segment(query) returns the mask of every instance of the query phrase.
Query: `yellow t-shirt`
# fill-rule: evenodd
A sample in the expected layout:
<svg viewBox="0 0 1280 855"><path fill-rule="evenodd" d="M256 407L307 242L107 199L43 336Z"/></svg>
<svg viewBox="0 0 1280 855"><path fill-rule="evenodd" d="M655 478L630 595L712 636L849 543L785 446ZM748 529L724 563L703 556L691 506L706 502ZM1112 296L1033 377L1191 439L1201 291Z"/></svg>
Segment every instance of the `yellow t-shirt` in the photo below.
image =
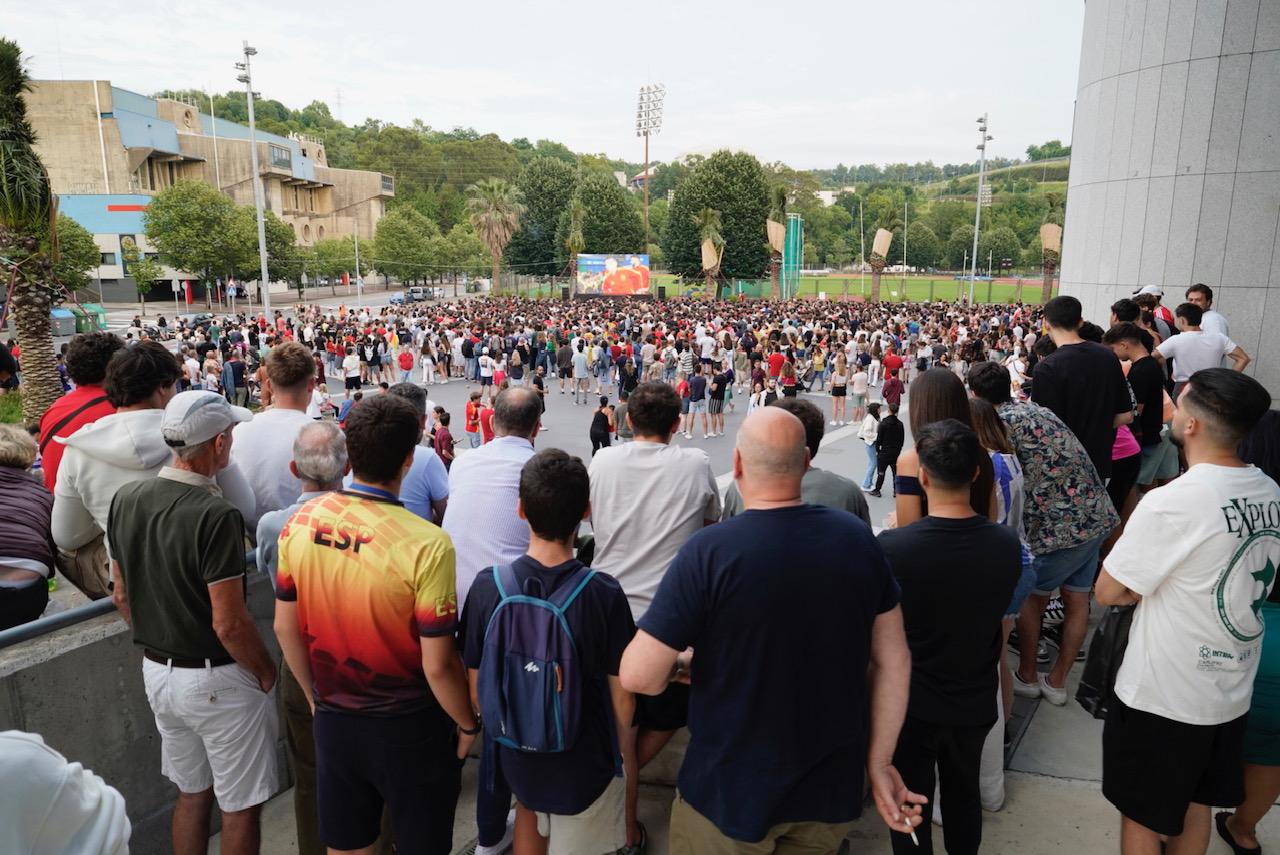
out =
<svg viewBox="0 0 1280 855"><path fill-rule="evenodd" d="M392 498L366 494L355 489L325 494L305 504L287 523L280 534L276 597L285 601L296 601L300 629L307 643L317 708L384 715L398 715L421 711L436 704L422 669L420 638L454 634L457 622L455 554L450 538L442 530L413 514Z"/></svg>

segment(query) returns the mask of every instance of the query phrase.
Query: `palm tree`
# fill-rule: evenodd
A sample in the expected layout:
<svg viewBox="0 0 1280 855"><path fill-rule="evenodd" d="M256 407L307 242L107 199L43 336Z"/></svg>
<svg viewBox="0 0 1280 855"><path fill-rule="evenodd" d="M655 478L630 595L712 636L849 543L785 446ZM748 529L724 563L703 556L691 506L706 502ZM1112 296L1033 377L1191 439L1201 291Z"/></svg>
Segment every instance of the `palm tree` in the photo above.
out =
<svg viewBox="0 0 1280 855"><path fill-rule="evenodd" d="M771 276L771 291L774 299L779 299L781 295L780 275L782 266L786 227L786 210L788 199L788 192L786 186L778 185L771 190L771 205L766 226L771 250L770 264Z"/></svg>
<svg viewBox="0 0 1280 855"><path fill-rule="evenodd" d="M520 220L525 211L520 192L515 186L505 180L496 178L486 178L469 187L467 191L466 208L472 226L492 255L492 289L495 294L500 290L500 270L502 254L519 227Z"/></svg>
<svg viewBox="0 0 1280 855"><path fill-rule="evenodd" d="M564 244L569 257L567 268L571 269L573 278L571 288L576 289L578 268L577 267L577 257L585 248L584 226L587 212L586 207L577 193L569 200L568 213L568 229Z"/></svg>
<svg viewBox="0 0 1280 855"><path fill-rule="evenodd" d="M0 287L11 289L13 318L22 349L24 380L23 419L34 424L62 393L54 355L50 311L54 304L53 264L56 259L56 202L46 169L34 149L36 135L27 117L23 94L32 88L18 44L0 37L0 270L5 274Z"/></svg>
<svg viewBox="0 0 1280 855"><path fill-rule="evenodd" d="M719 298L718 287L713 284L719 276L725 243L722 233L722 219L720 211L706 207L693 217L693 221L699 228L702 241L702 265L706 279L706 288L708 296Z"/></svg>

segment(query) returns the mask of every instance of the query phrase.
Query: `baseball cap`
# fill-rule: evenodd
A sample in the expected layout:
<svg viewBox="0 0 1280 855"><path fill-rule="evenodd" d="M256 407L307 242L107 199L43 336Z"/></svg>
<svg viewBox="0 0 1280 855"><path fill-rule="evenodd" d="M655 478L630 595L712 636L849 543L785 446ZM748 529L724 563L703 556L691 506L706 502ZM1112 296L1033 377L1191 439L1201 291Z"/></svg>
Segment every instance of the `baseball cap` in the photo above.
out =
<svg viewBox="0 0 1280 855"><path fill-rule="evenodd" d="M1161 286L1155 285L1147 285L1134 292L1132 296L1136 296L1144 294L1154 295L1159 297L1163 297L1163 290Z"/></svg>
<svg viewBox="0 0 1280 855"><path fill-rule="evenodd" d="M224 397L214 392L205 390L192 390L179 393L172 398L165 408L161 428L165 443L171 447L183 447L194 446L212 439L235 424L251 420L253 414L248 409L230 405Z"/></svg>

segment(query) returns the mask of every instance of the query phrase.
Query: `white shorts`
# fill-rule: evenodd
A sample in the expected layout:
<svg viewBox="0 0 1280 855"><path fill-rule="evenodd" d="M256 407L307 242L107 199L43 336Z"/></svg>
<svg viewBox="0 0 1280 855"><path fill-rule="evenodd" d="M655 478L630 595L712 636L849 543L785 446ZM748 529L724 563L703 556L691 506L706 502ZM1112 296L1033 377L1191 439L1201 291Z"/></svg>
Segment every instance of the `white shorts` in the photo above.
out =
<svg viewBox="0 0 1280 855"><path fill-rule="evenodd" d="M625 802L625 778L620 776L613 778L599 798L581 813L574 815L561 815L536 812L539 835L549 838L548 855L582 855L613 852L626 846Z"/></svg>
<svg viewBox="0 0 1280 855"><path fill-rule="evenodd" d="M252 673L235 663L209 668L174 668L144 658L143 671L145 689L162 742L161 772L184 793L199 793L213 787L220 809L226 812L239 811L265 802L279 790L277 763L278 716L273 693L264 693Z"/></svg>

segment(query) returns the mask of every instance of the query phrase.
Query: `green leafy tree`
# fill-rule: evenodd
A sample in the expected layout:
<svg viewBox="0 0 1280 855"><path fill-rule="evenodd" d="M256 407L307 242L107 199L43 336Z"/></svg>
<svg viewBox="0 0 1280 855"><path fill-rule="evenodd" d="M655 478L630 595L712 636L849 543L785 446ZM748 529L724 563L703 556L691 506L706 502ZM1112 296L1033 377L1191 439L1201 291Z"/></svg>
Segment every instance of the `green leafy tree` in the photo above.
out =
<svg viewBox="0 0 1280 855"><path fill-rule="evenodd" d="M53 277L57 254L53 240L56 204L46 169L35 150L36 135L26 115L25 94L31 87L20 49L14 41L0 38L0 257L6 286L12 281L12 314L18 337L22 344L25 391L21 405L24 422L34 425L63 392L54 356L50 311L59 297Z"/></svg>
<svg viewBox="0 0 1280 855"><path fill-rule="evenodd" d="M650 204L649 216L650 222L650 230L653 235L660 235L666 224L669 214L669 204L665 197L658 199L653 199Z"/></svg>
<svg viewBox="0 0 1280 855"><path fill-rule="evenodd" d="M293 248L293 255L281 265L285 274L281 278L291 283L297 293L300 302L305 300L307 287L314 284L317 276L315 247L298 245Z"/></svg>
<svg viewBox="0 0 1280 855"><path fill-rule="evenodd" d="M922 220L928 226L940 240L945 240L949 237L956 227L968 223L972 223L974 218L974 205L960 200L937 200L932 203Z"/></svg>
<svg viewBox="0 0 1280 855"><path fill-rule="evenodd" d="M437 259L434 250L433 240L440 236L439 229L434 222L413 208L400 208L390 212L380 220L377 226L373 243L374 255L368 263L389 278L394 278L405 282L422 281L432 277Z"/></svg>
<svg viewBox="0 0 1280 855"><path fill-rule="evenodd" d="M668 269L686 279L701 278L700 235L693 217L704 208L713 208L721 213L726 251L721 263L721 271L728 278L758 278L768 269L769 253L765 225L770 206L769 181L763 168L754 156L739 152L719 151L699 164L688 178L676 188L661 243Z"/></svg>
<svg viewBox="0 0 1280 855"><path fill-rule="evenodd" d="M560 218L576 187L577 175L575 167L561 159L548 156L539 156L530 161L517 178L516 185L525 200L526 211L520 222L520 227L506 248L505 257L508 264L523 273L548 275L557 273L564 268L559 261L561 254L556 243L556 233Z"/></svg>
<svg viewBox="0 0 1280 855"><path fill-rule="evenodd" d="M906 236L907 240L906 253L908 266L922 268L933 267L938 261L942 252L940 242L931 228L923 221L915 221L908 226Z"/></svg>
<svg viewBox="0 0 1280 855"><path fill-rule="evenodd" d="M55 279L72 292L87 288L93 278L91 274L99 265L101 253L90 232L66 215L58 214L56 229L58 241L58 258L53 267Z"/></svg>
<svg viewBox="0 0 1280 855"><path fill-rule="evenodd" d="M251 269L256 258L256 228L244 214L239 214L232 200L208 184L184 181L167 188L152 199L144 216L144 229L150 243L159 250L162 262L177 270L189 272L207 284L221 276Z"/></svg>
<svg viewBox="0 0 1280 855"><path fill-rule="evenodd" d="M1009 258L1016 264L1021 259L1022 245L1014 231L1007 226L998 226L990 230L983 230L979 238L978 263L979 268L988 266L989 261L994 272L999 272L1002 259Z"/></svg>
<svg viewBox="0 0 1280 855"><path fill-rule="evenodd" d="M584 173L574 196L583 205L582 234L582 253L622 253L643 251L645 244L642 218L632 195L618 184L612 176L601 172ZM560 216L556 234L556 246L565 248L570 226L570 211L567 206ZM570 259L562 255L560 269L564 268Z"/></svg>
<svg viewBox="0 0 1280 855"><path fill-rule="evenodd" d="M336 286L344 272L354 275L355 265L355 243L349 238L327 238L316 243L312 249L316 275L327 278L331 289L331 294L336 293ZM360 246L362 265L365 258L373 258L375 253L371 242L361 241Z"/></svg>
<svg viewBox="0 0 1280 855"><path fill-rule="evenodd" d="M161 265L149 256L145 255L133 241L127 239L122 242L122 253L128 275L133 278L138 299L141 315L146 316L145 299L147 294L152 290L154 282L163 276L163 269Z"/></svg>
<svg viewBox="0 0 1280 855"><path fill-rule="evenodd" d="M467 190L467 209L470 223L491 254L492 264L492 278L491 287L494 294L500 291L500 272L503 251L517 230L525 209L519 190L509 182L501 179L491 178L477 182Z"/></svg>
<svg viewBox="0 0 1280 855"><path fill-rule="evenodd" d="M1026 152L1029 160L1035 161L1053 158L1068 157L1072 148L1068 145L1063 145L1060 140L1055 139L1047 142L1042 145L1031 145L1027 147Z"/></svg>
<svg viewBox="0 0 1280 855"><path fill-rule="evenodd" d="M957 226L953 229L947 241L945 249L945 261L948 267L953 270L969 270L968 264L972 262L971 256L973 247L974 230L972 225L965 224Z"/></svg>

